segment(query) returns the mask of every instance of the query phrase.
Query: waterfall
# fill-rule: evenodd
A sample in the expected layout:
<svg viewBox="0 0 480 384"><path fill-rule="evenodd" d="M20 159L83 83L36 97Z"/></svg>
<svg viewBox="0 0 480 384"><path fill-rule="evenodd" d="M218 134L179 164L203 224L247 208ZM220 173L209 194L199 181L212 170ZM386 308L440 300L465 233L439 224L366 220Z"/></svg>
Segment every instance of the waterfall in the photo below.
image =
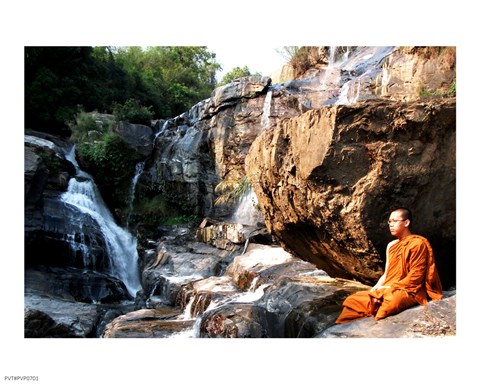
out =
<svg viewBox="0 0 480 384"><path fill-rule="evenodd" d="M127 231L117 225L112 215L106 206L91 176L80 169L75 158L75 146L73 146L70 153L65 156L74 166L76 171L76 177L71 178L69 182L67 191L60 196L61 201L70 206L75 208L68 219L72 221L92 220L98 224L105 242L107 254L109 258L109 269L108 273L120 279L125 285L130 294L135 297L136 293L141 287L138 266L138 262L137 243L135 238ZM89 257L94 257L88 254L88 249L85 245L81 245L85 261L89 261ZM76 235L82 240L82 233ZM95 263L91 260L86 265ZM83 215L78 215L79 211ZM71 235L75 237L76 233Z"/></svg>
<svg viewBox="0 0 480 384"><path fill-rule="evenodd" d="M264 223L264 218L262 212L257 208L258 202L257 197L255 193L251 187L247 191L241 198L237 207L232 217L232 222L248 225L256 226L258 222Z"/></svg>
<svg viewBox="0 0 480 384"><path fill-rule="evenodd" d="M329 49L329 54L328 67L333 67L335 63L336 46L330 46Z"/></svg>
<svg viewBox="0 0 480 384"><path fill-rule="evenodd" d="M135 173L131 183L130 190L128 209L128 214L126 222L127 229L129 226L129 222L131 213L133 208L133 204L135 197L136 186L140 177L143 172L145 164L145 162L140 162L136 164Z"/></svg>
<svg viewBox="0 0 480 384"><path fill-rule="evenodd" d="M169 121L170 120L166 119L162 126L159 130L155 135L153 141L154 146L156 142L158 137L165 131L168 125Z"/></svg>
<svg viewBox="0 0 480 384"><path fill-rule="evenodd" d="M357 102L360 96L362 90L366 89L370 83L375 81L376 77L379 72L383 72L382 67L387 56L393 51L394 47L360 47L350 58L348 49L344 58L339 62L334 65L344 71L357 74L354 77L344 83L340 91L340 95L334 105L348 105ZM382 79L386 75L382 73Z"/></svg>
<svg viewBox="0 0 480 384"><path fill-rule="evenodd" d="M272 94L272 90L269 90L266 95L264 102L262 114L261 119L261 129L262 131L268 128L269 128L269 121L271 108Z"/></svg>

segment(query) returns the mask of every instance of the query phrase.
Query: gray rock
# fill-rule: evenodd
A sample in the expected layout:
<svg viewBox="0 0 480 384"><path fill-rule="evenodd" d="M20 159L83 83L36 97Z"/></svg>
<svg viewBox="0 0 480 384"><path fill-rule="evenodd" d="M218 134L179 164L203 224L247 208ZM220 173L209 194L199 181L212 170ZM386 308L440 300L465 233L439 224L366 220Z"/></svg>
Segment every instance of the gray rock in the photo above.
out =
<svg viewBox="0 0 480 384"><path fill-rule="evenodd" d="M385 318L377 321L372 317L356 320L348 323L335 325L327 329L316 336L320 338L410 338L433 337L454 336L456 333L456 291L444 292L444 299L437 301L431 301L425 306L416 306L408 309L396 315Z"/></svg>
<svg viewBox="0 0 480 384"><path fill-rule="evenodd" d="M116 133L123 137L127 142L129 146L142 156L146 157L151 154L153 147L153 132L151 127L140 124L134 124L126 122L118 122L114 129Z"/></svg>
<svg viewBox="0 0 480 384"><path fill-rule="evenodd" d="M48 337L79 337L83 338L88 337L93 337L95 329L95 325L99 319L99 314L97 311L97 306L93 304L78 303L73 301L63 299L56 297L29 293L25 298L25 337L29 338Z"/></svg>

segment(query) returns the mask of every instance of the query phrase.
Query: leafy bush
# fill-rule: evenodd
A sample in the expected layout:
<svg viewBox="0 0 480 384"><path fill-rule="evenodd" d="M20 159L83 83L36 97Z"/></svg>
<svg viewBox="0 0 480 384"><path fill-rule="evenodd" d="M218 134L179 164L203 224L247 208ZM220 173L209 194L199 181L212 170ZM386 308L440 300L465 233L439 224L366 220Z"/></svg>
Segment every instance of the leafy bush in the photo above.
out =
<svg viewBox="0 0 480 384"><path fill-rule="evenodd" d="M238 181L223 181L218 184L215 189L215 192L220 194L215 201L215 204L218 205L227 203L235 201L242 197L247 192L250 187L250 183L247 177L245 176Z"/></svg>
<svg viewBox="0 0 480 384"><path fill-rule="evenodd" d="M72 133L70 140L76 143L87 142L91 142L99 138L103 135L107 133L111 130L111 124L106 124L99 121L95 118L95 113L89 113L82 111L75 116L75 122L69 124L70 129Z"/></svg>
<svg viewBox="0 0 480 384"><path fill-rule="evenodd" d="M150 123L153 118L154 114L152 111L152 106L146 107L141 105L137 99L129 99L123 104L114 103L113 112L117 121L122 121L139 124L150 125Z"/></svg>
<svg viewBox="0 0 480 384"><path fill-rule="evenodd" d="M456 96L456 79L454 79L454 80L450 86L447 92L447 97L452 97Z"/></svg>
<svg viewBox="0 0 480 384"><path fill-rule="evenodd" d="M129 190L136 163L140 161L139 155L135 151L131 149L123 138L116 134L104 134L99 141L81 143L77 146L79 157L79 161L84 169L93 175L98 186L101 191L107 205L111 208L125 208L128 204Z"/></svg>
<svg viewBox="0 0 480 384"><path fill-rule="evenodd" d="M219 86L227 84L233 81L238 78L249 76L261 76L261 74L259 73L251 74L250 70L249 70L248 66L244 66L243 68L237 67L233 68L231 71L224 75L220 83L218 84Z"/></svg>

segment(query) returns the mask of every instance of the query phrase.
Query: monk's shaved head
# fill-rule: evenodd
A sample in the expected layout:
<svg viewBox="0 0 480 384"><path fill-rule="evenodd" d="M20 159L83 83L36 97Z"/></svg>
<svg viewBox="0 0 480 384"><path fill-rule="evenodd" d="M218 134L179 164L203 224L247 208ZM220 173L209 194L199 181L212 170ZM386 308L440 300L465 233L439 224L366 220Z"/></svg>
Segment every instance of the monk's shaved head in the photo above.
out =
<svg viewBox="0 0 480 384"><path fill-rule="evenodd" d="M393 211L394 212L399 212L404 220L408 220L407 219L410 221L411 224L413 221L413 217L412 213L409 209L405 208L398 208Z"/></svg>

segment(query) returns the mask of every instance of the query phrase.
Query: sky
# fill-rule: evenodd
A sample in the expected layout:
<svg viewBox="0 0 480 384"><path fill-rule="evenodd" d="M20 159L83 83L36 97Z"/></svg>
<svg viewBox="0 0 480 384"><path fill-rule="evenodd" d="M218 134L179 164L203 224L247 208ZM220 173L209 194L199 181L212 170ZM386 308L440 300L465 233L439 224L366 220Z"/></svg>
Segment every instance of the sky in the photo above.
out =
<svg viewBox="0 0 480 384"><path fill-rule="evenodd" d="M217 75L217 80L221 80L223 76L236 67L242 68L246 65L252 74L258 72L265 76L271 76L273 72L279 69L286 63L286 59L276 51L282 48L282 46L273 46L268 44L260 45L237 45L216 43L218 44L207 44L208 51L215 53L217 62L222 65L222 70Z"/></svg>

